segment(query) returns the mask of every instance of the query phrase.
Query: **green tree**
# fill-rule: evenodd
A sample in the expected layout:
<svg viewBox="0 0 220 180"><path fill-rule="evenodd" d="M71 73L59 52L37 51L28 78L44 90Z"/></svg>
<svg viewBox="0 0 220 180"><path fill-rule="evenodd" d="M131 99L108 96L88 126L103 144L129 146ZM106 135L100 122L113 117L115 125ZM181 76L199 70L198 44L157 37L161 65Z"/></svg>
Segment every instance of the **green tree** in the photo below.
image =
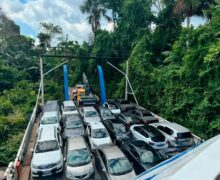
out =
<svg viewBox="0 0 220 180"><path fill-rule="evenodd" d="M91 23L92 30L94 34L98 29L100 29L101 25L100 23L101 17L104 17L109 23L111 20L111 19L106 13L107 10L106 9L98 0L86 0L83 5L80 6L80 8L83 14L88 14L88 16L87 18L90 25Z"/></svg>
<svg viewBox="0 0 220 180"><path fill-rule="evenodd" d="M43 31L38 34L38 37L40 41L40 46L45 48L50 47L51 47L51 42L55 37L57 35L62 34L62 28L60 26L56 25L55 25L51 23L41 22L43 23L40 23L42 30Z"/></svg>

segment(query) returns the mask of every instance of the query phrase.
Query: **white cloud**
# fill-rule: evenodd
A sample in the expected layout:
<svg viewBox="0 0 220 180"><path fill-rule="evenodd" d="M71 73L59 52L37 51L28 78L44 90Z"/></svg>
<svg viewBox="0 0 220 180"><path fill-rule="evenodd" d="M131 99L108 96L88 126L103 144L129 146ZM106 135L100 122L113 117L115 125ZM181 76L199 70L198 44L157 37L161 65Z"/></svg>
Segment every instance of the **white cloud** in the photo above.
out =
<svg viewBox="0 0 220 180"><path fill-rule="evenodd" d="M83 0L30 0L24 4L17 0L0 0L0 6L7 15L9 17L16 22L21 22L27 24L36 31L37 34L40 30L40 25L39 27L40 22L49 22L62 27L64 35L68 34L69 40L76 40L82 42L88 39L88 35L91 31L91 27L86 20L86 15L81 14L79 7L83 2ZM36 34L33 35L36 37Z"/></svg>

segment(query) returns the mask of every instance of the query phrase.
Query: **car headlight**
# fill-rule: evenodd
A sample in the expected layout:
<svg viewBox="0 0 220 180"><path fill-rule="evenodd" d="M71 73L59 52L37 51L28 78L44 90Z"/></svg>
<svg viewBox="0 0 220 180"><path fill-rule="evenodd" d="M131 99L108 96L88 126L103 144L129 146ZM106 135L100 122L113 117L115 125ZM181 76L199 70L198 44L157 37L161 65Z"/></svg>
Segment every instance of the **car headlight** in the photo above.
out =
<svg viewBox="0 0 220 180"><path fill-rule="evenodd" d="M31 164L32 168L37 169L39 167L33 164L32 165Z"/></svg>
<svg viewBox="0 0 220 180"><path fill-rule="evenodd" d="M60 165L62 162L61 158L60 160L56 162L56 165Z"/></svg>
<svg viewBox="0 0 220 180"><path fill-rule="evenodd" d="M68 172L67 172L66 176L69 178L74 178L74 175L72 173Z"/></svg>
<svg viewBox="0 0 220 180"><path fill-rule="evenodd" d="M94 168L93 167L89 170L89 174L93 174L94 172Z"/></svg>

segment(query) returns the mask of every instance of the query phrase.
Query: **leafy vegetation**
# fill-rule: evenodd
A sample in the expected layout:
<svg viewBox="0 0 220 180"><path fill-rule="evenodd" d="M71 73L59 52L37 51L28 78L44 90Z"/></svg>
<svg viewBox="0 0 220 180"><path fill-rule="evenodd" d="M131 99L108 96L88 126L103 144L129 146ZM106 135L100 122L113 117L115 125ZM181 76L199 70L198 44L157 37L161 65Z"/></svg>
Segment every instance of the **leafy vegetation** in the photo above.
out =
<svg viewBox="0 0 220 180"><path fill-rule="evenodd" d="M125 71L125 61L129 59L129 77L139 102L143 106L169 120L177 122L189 128L196 134L206 139L220 133L220 24L220 0L205 0L199 1L177 0L155 0L151 1L139 0L86 0L81 7L82 12L87 14L93 35L89 42L79 43L75 41L62 41L57 44L56 50L51 49L50 53L63 54L72 54L80 56L112 57L111 63ZM20 35L19 27L2 13L0 15L0 53L0 164L6 164L15 157L30 115L34 105L39 83L39 56L49 48L53 39L63 31L60 27L49 23L41 23L42 29L38 36L40 44L35 47L33 39ZM125 78L107 64L105 58L96 59L79 58L69 62L69 82L71 86L82 80L82 73L85 72L94 91L99 94L98 74L96 69L98 64L102 65L105 76L107 94L109 98L124 98ZM50 73L45 79L45 99L63 99L63 86L62 67ZM194 15L208 18L206 23L196 28L190 26L190 18ZM61 62L59 58L44 58L44 72L49 70ZM109 32L101 29L101 21L103 17L114 24L113 32ZM187 27L182 26L186 17ZM128 98L133 101L132 97Z"/></svg>

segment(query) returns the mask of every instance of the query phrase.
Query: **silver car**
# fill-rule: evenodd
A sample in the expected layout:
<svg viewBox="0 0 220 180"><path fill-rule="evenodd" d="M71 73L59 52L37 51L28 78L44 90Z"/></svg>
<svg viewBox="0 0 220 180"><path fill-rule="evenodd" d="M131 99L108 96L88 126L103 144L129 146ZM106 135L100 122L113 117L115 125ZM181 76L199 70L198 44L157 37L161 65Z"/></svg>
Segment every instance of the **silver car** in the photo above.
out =
<svg viewBox="0 0 220 180"><path fill-rule="evenodd" d="M100 171L103 177L103 179L112 180L126 180L133 179L137 176L136 175L133 168L131 164L127 158L124 154L118 147L119 146L111 145L106 145L96 149L96 163L97 167Z"/></svg>
<svg viewBox="0 0 220 180"><path fill-rule="evenodd" d="M102 120L100 119L99 115L94 107L90 106L87 107L83 107L81 111L81 114L83 118L84 124L87 124L91 122L98 122Z"/></svg>
<svg viewBox="0 0 220 180"><path fill-rule="evenodd" d="M64 128L63 137L65 139L69 137L82 136L84 136L85 131L84 130L83 121L82 121L80 116L75 114L70 115L66 116L64 121L63 128Z"/></svg>
<svg viewBox="0 0 220 180"><path fill-rule="evenodd" d="M94 176L95 172L91 157L91 153L83 137L76 137L72 138L68 138L66 147L65 151L65 159L66 163L65 165L66 179L75 179L73 180L82 179L86 179L92 176Z"/></svg>

